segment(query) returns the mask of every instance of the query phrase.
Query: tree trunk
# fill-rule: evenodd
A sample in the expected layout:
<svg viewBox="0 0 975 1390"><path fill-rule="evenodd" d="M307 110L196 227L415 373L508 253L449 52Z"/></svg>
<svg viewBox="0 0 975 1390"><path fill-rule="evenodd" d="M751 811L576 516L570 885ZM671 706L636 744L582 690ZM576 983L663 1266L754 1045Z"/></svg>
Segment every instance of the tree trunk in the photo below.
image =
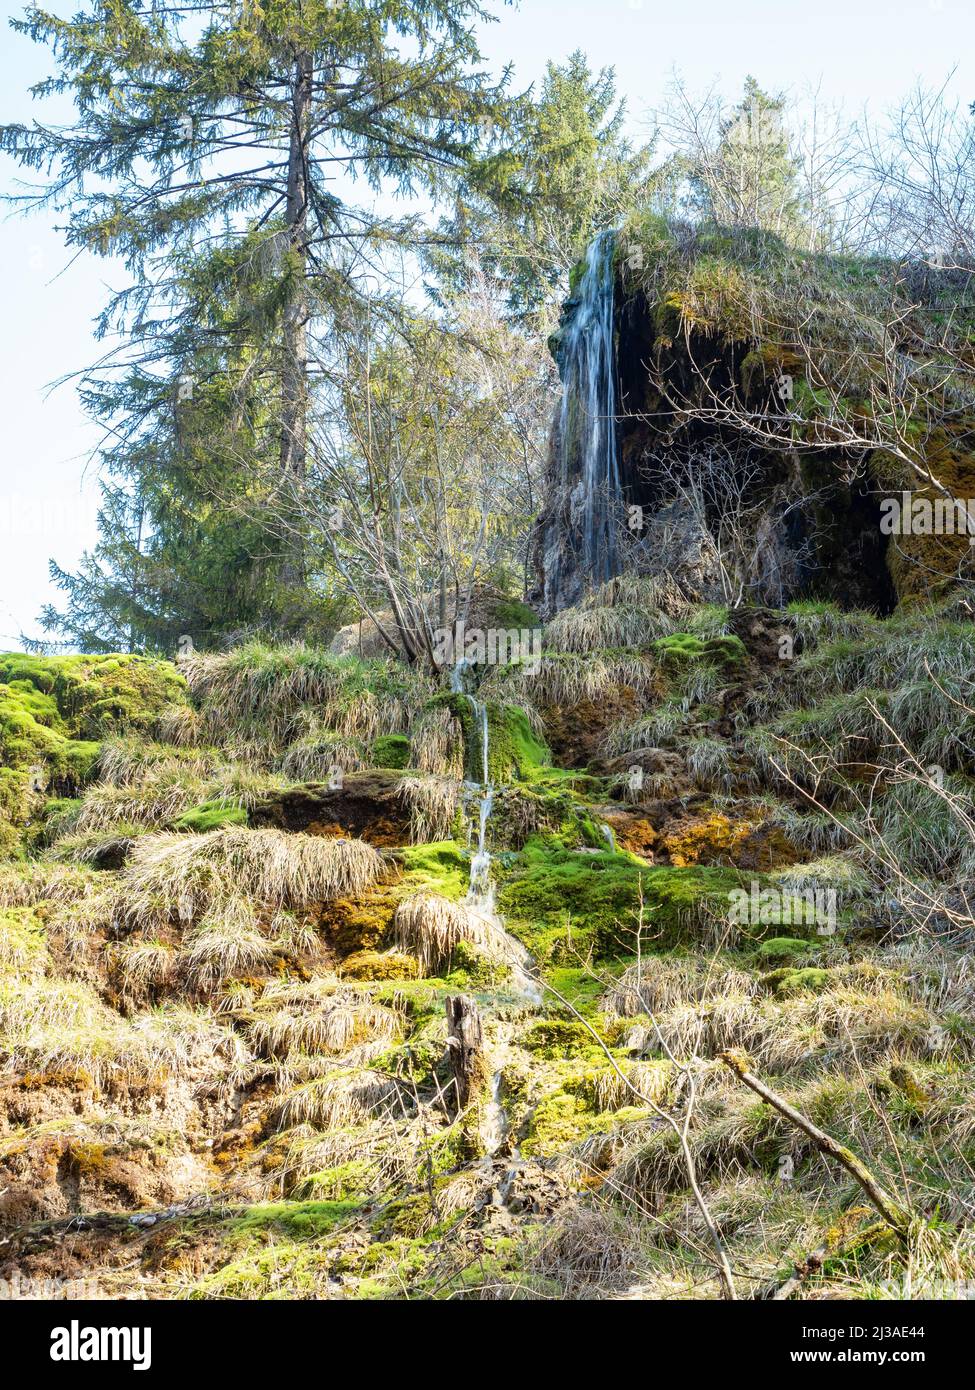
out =
<svg viewBox="0 0 975 1390"><path fill-rule="evenodd" d="M288 273L291 283L284 311L282 380L282 431L280 455L282 470L300 477L304 475L306 466L307 388L308 353L307 328L309 314L307 276L308 166L313 69L311 52L296 56L292 93L292 115L288 164L286 212Z"/></svg>
<svg viewBox="0 0 975 1390"><path fill-rule="evenodd" d="M448 1025L448 1052L457 1094L458 1108L464 1109L481 1078L483 1045L483 1031L480 1016L473 1000L467 996L449 996L445 1002Z"/></svg>
<svg viewBox="0 0 975 1390"><path fill-rule="evenodd" d="M295 58L292 92L292 108L286 196L286 263L284 269L289 285L283 312L281 380L281 420L280 465L285 487L301 482L306 473L308 364L307 326L309 315L307 268L308 247L307 238L309 168L308 164L313 70L311 53L303 52ZM279 575L286 589L297 593L304 579L303 542L297 534L288 541ZM290 614L286 608L283 615L286 626L294 627L300 604Z"/></svg>

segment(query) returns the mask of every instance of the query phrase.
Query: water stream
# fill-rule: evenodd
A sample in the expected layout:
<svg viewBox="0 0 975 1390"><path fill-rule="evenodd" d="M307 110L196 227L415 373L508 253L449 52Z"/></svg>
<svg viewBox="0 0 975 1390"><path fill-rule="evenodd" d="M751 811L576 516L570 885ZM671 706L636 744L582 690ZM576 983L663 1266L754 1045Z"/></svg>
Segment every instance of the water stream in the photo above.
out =
<svg viewBox="0 0 975 1390"><path fill-rule="evenodd" d="M617 406L614 330L615 231L606 230L598 234L587 248L585 269L575 293L575 307L564 328L559 347L559 362L563 386L559 426L560 482L569 495L570 524L577 551L574 564L589 583L602 583L619 573L619 527L622 511L622 487L616 426ZM559 589L556 576L552 591Z"/></svg>
<svg viewBox="0 0 975 1390"><path fill-rule="evenodd" d="M472 858L468 892L464 901L483 917L498 940L500 951L508 964L514 989L525 1001L534 1004L541 1003L542 991L531 971L531 958L526 948L506 931L502 920L496 909L494 885L491 878L491 855L487 845L487 830L494 802L494 789L490 780L489 764L490 736L487 706L466 687L471 665L466 659L460 659L452 672L450 689L468 699L480 735L482 780L477 788L478 804L478 845ZM481 1137L486 1157L489 1161L503 1146L507 1135L507 1120L502 1102L503 1070L508 1058L511 1030L509 1025L498 1024L489 1049L491 1069L490 1095L481 1124ZM501 1187L509 1187L513 1175L509 1173Z"/></svg>

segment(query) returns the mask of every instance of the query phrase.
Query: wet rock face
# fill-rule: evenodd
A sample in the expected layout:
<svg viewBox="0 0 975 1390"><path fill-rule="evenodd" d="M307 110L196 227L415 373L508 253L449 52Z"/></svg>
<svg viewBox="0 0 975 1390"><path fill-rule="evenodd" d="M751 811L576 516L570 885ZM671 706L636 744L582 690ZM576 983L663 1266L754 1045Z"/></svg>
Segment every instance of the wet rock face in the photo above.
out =
<svg viewBox="0 0 975 1390"><path fill-rule="evenodd" d="M769 375L755 372L748 343L734 343L697 329L661 337L658 311L641 293L626 298L616 277L613 288L613 352L608 354L597 324L584 320L588 302L580 291L566 304L558 349L564 394L550 433L546 499L535 527L531 550L536 583L529 599L546 618L579 602L588 590L619 574L630 572L671 578L689 602L754 603L780 607L797 598L814 597L888 613L897 599L887 562L887 539L880 530L880 496L863 472L864 459L835 450L812 452L765 447L754 433L716 419L715 403L734 399L760 420L763 411L779 411ZM593 402L613 402L614 427L597 420ZM595 369L612 371L612 389L594 390L591 378ZM728 555L737 549L742 555L729 574ZM592 360L579 367L589 342ZM603 467L594 456L602 449L608 454Z"/></svg>
<svg viewBox="0 0 975 1390"><path fill-rule="evenodd" d="M270 826L288 831L335 837L361 838L374 845L381 847L406 843L409 838L409 815L399 795L400 774L395 771L373 769L366 772L346 774L339 787L324 783L305 783L266 797L253 808L250 814L250 822L254 827Z"/></svg>

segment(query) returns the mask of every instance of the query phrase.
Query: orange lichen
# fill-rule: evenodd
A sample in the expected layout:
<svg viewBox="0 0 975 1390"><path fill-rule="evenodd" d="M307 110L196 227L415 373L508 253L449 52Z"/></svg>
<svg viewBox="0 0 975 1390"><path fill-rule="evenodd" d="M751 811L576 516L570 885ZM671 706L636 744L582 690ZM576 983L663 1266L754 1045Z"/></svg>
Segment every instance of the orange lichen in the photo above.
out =
<svg viewBox="0 0 975 1390"><path fill-rule="evenodd" d="M742 847L755 830L754 824L747 821L733 822L722 813L713 813L707 817L679 822L667 833L662 836L662 845L668 854L672 865L682 867L699 864L735 863Z"/></svg>
<svg viewBox="0 0 975 1390"><path fill-rule="evenodd" d="M413 957L396 951L381 952L373 950L361 950L346 957L340 966L342 977L358 980L412 979L419 975L419 964Z"/></svg>

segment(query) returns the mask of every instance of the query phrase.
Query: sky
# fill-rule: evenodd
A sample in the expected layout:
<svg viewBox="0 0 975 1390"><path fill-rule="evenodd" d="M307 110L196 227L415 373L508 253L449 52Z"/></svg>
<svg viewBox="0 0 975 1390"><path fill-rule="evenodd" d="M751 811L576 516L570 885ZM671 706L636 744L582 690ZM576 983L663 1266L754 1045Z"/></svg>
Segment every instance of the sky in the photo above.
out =
<svg viewBox="0 0 975 1390"><path fill-rule="evenodd" d="M880 116L917 82L941 87L967 103L975 98L975 2L969 0L748 0L522 0L518 6L497 5L498 23L484 27L481 46L491 70L513 62L516 90L540 79L548 59L559 61L580 47L596 67L614 66L634 136L650 135L654 112L675 70L695 92L716 84L734 97L750 73L767 89L798 93L817 86L824 101L841 102L851 116L865 108ZM37 618L42 605L60 598L47 573L51 556L69 572L96 539L98 465L90 459L99 437L80 409L73 383L52 387L99 357L92 325L110 290L125 284L125 270L115 262L66 252L53 214L15 215L0 211L0 263L4 270L3 324L0 333L0 418L4 422L0 458L0 650L20 648L22 635L41 636ZM6 21L22 7L0 0L0 122L68 120L67 103L33 102L27 88L50 72L48 51L8 29ZM9 158L0 154L0 193L17 193L22 174ZM52 0L48 8L67 15L82 7L83 0Z"/></svg>

